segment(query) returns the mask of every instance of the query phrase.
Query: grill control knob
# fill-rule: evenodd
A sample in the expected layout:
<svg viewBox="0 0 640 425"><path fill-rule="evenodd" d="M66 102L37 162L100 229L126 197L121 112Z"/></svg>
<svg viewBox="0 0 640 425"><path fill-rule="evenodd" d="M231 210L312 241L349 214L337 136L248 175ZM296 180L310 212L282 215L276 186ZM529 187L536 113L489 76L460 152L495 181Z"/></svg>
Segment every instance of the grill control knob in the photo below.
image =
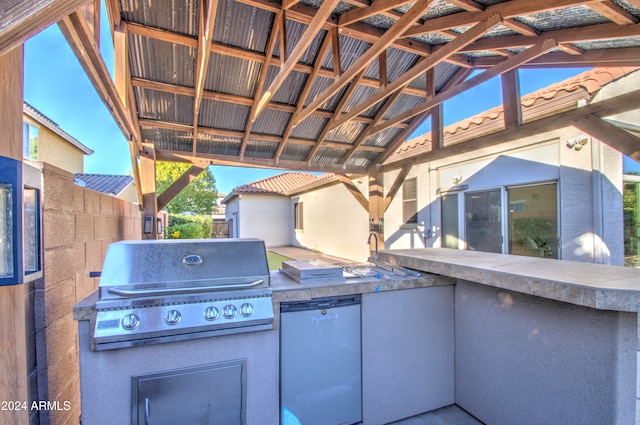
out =
<svg viewBox="0 0 640 425"><path fill-rule="evenodd" d="M132 313L125 315L122 320L122 327L126 330L132 330L136 328L139 324L140 323L140 319L138 315L133 313Z"/></svg>
<svg viewBox="0 0 640 425"><path fill-rule="evenodd" d="M177 310L169 310L165 315L164 320L166 324L172 326L172 325L176 325L181 319L181 313Z"/></svg>
<svg viewBox="0 0 640 425"><path fill-rule="evenodd" d="M247 317L251 316L254 312L254 307L249 303L243 303L240 308L240 312L242 316Z"/></svg>
<svg viewBox="0 0 640 425"><path fill-rule="evenodd" d="M223 309L223 316L228 319L231 319L235 317L237 313L237 309L234 305L228 304L230 305L226 305Z"/></svg>
<svg viewBox="0 0 640 425"><path fill-rule="evenodd" d="M217 319L219 315L219 311L216 307L212 306L205 308L204 314L204 318L209 321L213 321Z"/></svg>

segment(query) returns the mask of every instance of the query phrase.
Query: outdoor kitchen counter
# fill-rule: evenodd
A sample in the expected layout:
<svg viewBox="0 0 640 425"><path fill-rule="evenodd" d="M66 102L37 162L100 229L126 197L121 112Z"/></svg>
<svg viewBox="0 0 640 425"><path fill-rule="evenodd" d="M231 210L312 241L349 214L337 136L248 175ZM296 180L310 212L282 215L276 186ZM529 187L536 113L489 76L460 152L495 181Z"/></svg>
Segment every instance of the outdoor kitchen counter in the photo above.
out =
<svg viewBox="0 0 640 425"><path fill-rule="evenodd" d="M600 310L627 312L640 312L640 270L631 268L581 262L565 261L471 251L435 248L389 250L380 252L379 258L393 265L482 284L498 288Z"/></svg>

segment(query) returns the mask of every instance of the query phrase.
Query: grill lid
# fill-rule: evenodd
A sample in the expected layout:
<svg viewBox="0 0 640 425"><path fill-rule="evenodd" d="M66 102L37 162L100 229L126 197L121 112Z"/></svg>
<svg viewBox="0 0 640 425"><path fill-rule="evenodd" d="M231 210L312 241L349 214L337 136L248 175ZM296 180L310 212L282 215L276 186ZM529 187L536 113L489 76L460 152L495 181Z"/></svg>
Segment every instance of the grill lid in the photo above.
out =
<svg viewBox="0 0 640 425"><path fill-rule="evenodd" d="M199 239L195 240L161 240L123 241L110 244L107 250L99 286L100 299L154 295L167 295L182 293L269 287L269 273L264 242L258 239Z"/></svg>

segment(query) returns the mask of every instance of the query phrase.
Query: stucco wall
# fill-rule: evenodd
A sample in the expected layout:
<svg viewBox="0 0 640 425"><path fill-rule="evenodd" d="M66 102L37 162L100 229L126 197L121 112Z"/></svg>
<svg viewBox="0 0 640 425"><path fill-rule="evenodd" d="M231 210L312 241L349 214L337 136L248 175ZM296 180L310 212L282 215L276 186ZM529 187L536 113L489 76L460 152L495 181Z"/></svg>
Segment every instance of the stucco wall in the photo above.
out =
<svg viewBox="0 0 640 425"><path fill-rule="evenodd" d="M243 194L232 199L226 206L226 214L227 220L232 219L234 228L233 237L256 238L263 240L266 246L286 246L291 244L289 231L292 225L289 198L280 195Z"/></svg>
<svg viewBox="0 0 640 425"><path fill-rule="evenodd" d="M38 161L42 161L72 173L84 173L84 153L59 136L49 130L45 127L32 120L26 118L24 119L38 128Z"/></svg>
<svg viewBox="0 0 640 425"><path fill-rule="evenodd" d="M77 327L72 318L72 306L97 289L98 279L85 276L88 271L100 271L107 245L112 242L124 239L139 239L141 234L139 206L74 185L72 174L49 164L43 164L43 263L44 277L26 285L28 360L28 371L30 400L58 401L62 408L58 410L31 411L31 424L58 424L77 423L80 412L79 372L77 341ZM64 409L64 402L68 402L69 409Z"/></svg>
<svg viewBox="0 0 640 425"><path fill-rule="evenodd" d="M298 202L303 202L304 230L294 230L292 223L288 231L291 236L291 244L347 259L365 261L369 255L369 248L366 242L369 234L368 225L368 213L347 190L342 183L335 183L310 191L292 196L289 211L293 215L293 203ZM359 190L367 197L368 191L368 183L366 178L353 180Z"/></svg>

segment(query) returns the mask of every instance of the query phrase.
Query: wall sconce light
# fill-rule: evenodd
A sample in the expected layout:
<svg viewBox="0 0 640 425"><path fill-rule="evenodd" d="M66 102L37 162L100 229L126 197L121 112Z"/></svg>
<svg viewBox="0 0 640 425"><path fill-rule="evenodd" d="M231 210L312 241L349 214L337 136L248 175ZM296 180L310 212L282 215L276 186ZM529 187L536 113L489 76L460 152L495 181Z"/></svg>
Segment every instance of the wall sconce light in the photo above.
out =
<svg viewBox="0 0 640 425"><path fill-rule="evenodd" d="M370 218L369 221L369 229L370 231L374 231L375 229L374 219L372 218Z"/></svg>
<svg viewBox="0 0 640 425"><path fill-rule="evenodd" d="M163 222L161 218L157 218L157 234L163 234Z"/></svg>
<svg viewBox="0 0 640 425"><path fill-rule="evenodd" d="M567 140L567 145L569 149L573 148L577 151L581 150L583 146L587 144L589 140L587 136L581 135L574 138Z"/></svg>
<svg viewBox="0 0 640 425"><path fill-rule="evenodd" d="M378 225L378 232L383 233L384 229L384 219L382 216L379 220Z"/></svg>
<svg viewBox="0 0 640 425"><path fill-rule="evenodd" d="M153 231L153 217L151 216L144 216L143 225L143 233L146 234L151 234Z"/></svg>
<svg viewBox="0 0 640 425"><path fill-rule="evenodd" d="M453 179L453 184L456 185L457 185L461 182L462 178L460 175L456 175Z"/></svg>

